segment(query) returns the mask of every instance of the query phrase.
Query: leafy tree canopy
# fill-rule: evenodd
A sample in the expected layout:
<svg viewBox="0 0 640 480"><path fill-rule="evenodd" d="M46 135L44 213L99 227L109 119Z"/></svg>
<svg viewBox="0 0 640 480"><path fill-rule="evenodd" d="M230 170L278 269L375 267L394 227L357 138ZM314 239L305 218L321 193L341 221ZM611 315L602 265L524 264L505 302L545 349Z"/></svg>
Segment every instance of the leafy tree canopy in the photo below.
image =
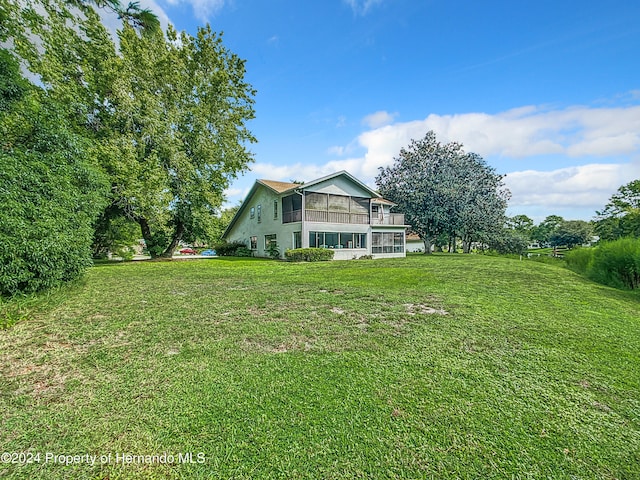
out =
<svg viewBox="0 0 640 480"><path fill-rule="evenodd" d="M425 243L425 253L430 253L432 244L439 235L461 236L467 246L474 240L481 240L502 228L509 194L502 181L502 176L497 174L478 154L464 152L462 145L455 142L444 144L437 142L434 131L429 131L421 141L412 140L408 148L403 148L391 167L381 168L376 180L380 193L397 204L399 209L406 214L407 221Z"/></svg>
<svg viewBox="0 0 640 480"><path fill-rule="evenodd" d="M550 242L552 246L558 246L565 245L571 248L583 244L588 243L592 235L592 227L588 222L581 220L570 220L561 223L550 237Z"/></svg>
<svg viewBox="0 0 640 480"><path fill-rule="evenodd" d="M609 201L603 210L596 212L595 230L602 240L615 240L619 238L630 236L631 237L640 238L640 178L620 187L617 192L613 194Z"/></svg>

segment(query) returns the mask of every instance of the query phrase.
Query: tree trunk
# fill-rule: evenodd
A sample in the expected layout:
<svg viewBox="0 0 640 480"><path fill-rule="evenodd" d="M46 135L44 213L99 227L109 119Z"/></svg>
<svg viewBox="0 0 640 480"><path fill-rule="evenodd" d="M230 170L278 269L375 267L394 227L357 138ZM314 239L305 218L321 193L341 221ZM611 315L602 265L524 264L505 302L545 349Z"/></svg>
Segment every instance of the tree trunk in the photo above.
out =
<svg viewBox="0 0 640 480"><path fill-rule="evenodd" d="M472 242L470 237L463 237L462 241L463 243L463 253L467 254L470 253L471 245Z"/></svg>
<svg viewBox="0 0 640 480"><path fill-rule="evenodd" d="M422 238L425 248L424 254L428 255L432 253L431 250L431 240L428 238Z"/></svg>
<svg viewBox="0 0 640 480"><path fill-rule="evenodd" d="M178 221L176 225L172 239L170 243L162 254L161 256L165 258L172 258L174 252L178 245L181 240L185 230L184 222Z"/></svg>
<svg viewBox="0 0 640 480"><path fill-rule="evenodd" d="M147 249L152 259L158 257L157 251L154 247L150 229L148 222L145 217L136 217L135 219L140 226L143 239L144 239Z"/></svg>

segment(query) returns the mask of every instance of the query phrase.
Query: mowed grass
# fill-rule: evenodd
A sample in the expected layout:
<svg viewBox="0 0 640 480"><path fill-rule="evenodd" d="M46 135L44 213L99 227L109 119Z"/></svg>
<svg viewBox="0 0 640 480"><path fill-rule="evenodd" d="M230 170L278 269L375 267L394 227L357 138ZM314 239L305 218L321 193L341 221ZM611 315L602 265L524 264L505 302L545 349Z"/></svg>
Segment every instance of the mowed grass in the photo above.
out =
<svg viewBox="0 0 640 480"><path fill-rule="evenodd" d="M83 282L60 292L59 299L0 335L0 451L41 453L41 461L23 465L0 462L0 478L319 478L505 478L640 479L640 296L594 284L557 265L461 254L388 260L297 264L251 259L219 259L103 265L94 267ZM44 461L45 453L71 455L113 455L109 463L63 465ZM135 455L174 455L174 463L116 462L116 453ZM178 454L193 452L193 463L178 462Z"/></svg>

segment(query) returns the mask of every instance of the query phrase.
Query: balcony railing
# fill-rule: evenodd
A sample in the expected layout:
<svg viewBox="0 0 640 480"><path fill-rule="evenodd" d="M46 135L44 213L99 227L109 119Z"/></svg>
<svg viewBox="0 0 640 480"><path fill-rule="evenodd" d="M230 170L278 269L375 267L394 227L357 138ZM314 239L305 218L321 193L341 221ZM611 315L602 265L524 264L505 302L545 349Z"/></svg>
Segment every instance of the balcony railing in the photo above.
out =
<svg viewBox="0 0 640 480"><path fill-rule="evenodd" d="M375 217L371 217L367 214L360 214L345 212L332 212L324 210L319 210L305 209L305 220L310 222L348 224L356 224L365 225L369 224L376 225L404 225L404 214L386 214L383 218ZM287 223L298 222L302 220L302 209L282 213L282 219L283 223Z"/></svg>
<svg viewBox="0 0 640 480"><path fill-rule="evenodd" d="M357 214L346 212L331 212L323 210L315 210L307 209L305 212L305 217L306 221L314 222L329 223L356 224L369 224L369 214Z"/></svg>
<svg viewBox="0 0 640 480"><path fill-rule="evenodd" d="M382 218L377 217L373 218L371 223L374 225L405 225L405 218L404 214L393 213L387 214Z"/></svg>

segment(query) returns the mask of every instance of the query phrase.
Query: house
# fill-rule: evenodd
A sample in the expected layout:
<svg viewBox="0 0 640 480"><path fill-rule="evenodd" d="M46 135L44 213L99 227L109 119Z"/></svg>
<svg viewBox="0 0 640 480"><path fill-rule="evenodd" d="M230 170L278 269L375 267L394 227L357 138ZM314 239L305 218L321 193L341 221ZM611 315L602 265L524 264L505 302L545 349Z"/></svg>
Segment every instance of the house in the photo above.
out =
<svg viewBox="0 0 640 480"><path fill-rule="evenodd" d="M352 259L371 254L374 258L405 257L406 245L405 237L406 227L403 214L391 213L393 203L383 198L375 191L344 170L313 181L302 184L265 180L257 180L221 238L229 242L243 242L253 251L255 256L268 256L269 243L275 242L282 258L286 249L315 247L334 249L334 259Z"/></svg>
<svg viewBox="0 0 640 480"><path fill-rule="evenodd" d="M424 242L417 233L408 233L406 237L406 250L409 252L424 252L425 248Z"/></svg>

